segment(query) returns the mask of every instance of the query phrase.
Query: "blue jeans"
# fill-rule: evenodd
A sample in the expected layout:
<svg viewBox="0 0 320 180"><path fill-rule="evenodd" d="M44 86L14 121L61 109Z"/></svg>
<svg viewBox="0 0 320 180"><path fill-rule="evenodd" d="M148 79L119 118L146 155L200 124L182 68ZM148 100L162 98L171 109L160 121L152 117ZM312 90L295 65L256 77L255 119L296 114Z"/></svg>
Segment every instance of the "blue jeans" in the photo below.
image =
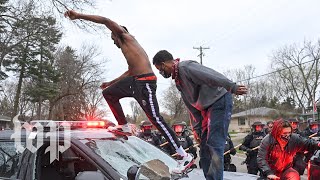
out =
<svg viewBox="0 0 320 180"><path fill-rule="evenodd" d="M228 129L231 117L232 107L232 95L228 92L217 101L213 104L207 110L202 113L204 117L208 120L207 129L202 131L200 149L200 162L205 176L207 180L223 180L224 158L224 148L228 131Z"/></svg>

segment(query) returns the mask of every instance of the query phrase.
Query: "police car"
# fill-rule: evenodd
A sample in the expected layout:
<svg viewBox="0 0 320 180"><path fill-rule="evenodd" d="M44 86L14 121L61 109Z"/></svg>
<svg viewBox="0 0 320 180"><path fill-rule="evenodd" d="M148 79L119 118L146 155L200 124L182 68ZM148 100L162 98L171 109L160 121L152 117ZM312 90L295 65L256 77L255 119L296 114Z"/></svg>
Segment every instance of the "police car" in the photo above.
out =
<svg viewBox="0 0 320 180"><path fill-rule="evenodd" d="M308 163L307 169L308 171L308 180L318 180L320 176L320 150L317 150L312 157L311 157L309 162Z"/></svg>
<svg viewBox="0 0 320 180"><path fill-rule="evenodd" d="M15 127L15 130L0 132L0 179L39 180L83 180L92 179L96 180L147 179L154 179L165 176L170 179L205 179L201 169L195 169L182 175L167 174L173 168L177 166L177 161L154 146L134 136L126 136L110 132L105 128L105 124L102 122L40 122L35 121L26 125ZM241 173L225 172L225 179L236 180L245 179L245 180L256 179L258 176ZM71 125L76 128L68 128Z"/></svg>

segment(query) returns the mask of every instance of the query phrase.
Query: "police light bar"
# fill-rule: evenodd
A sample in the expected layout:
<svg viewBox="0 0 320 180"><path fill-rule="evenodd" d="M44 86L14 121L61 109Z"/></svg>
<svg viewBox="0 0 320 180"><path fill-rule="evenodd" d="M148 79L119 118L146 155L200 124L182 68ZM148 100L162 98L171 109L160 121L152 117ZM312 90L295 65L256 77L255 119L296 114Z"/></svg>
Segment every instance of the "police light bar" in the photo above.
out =
<svg viewBox="0 0 320 180"><path fill-rule="evenodd" d="M70 123L72 129L77 128L106 128L106 125L104 121L64 121Z"/></svg>
<svg viewBox="0 0 320 180"><path fill-rule="evenodd" d="M51 126L52 128L52 126L59 129L64 129L65 127L69 127L70 129L85 128L106 128L106 123L103 121L62 121L44 120L34 120L36 121L31 121L30 124L33 128L34 131L37 126L42 126L44 129L44 131L48 131Z"/></svg>
<svg viewBox="0 0 320 180"><path fill-rule="evenodd" d="M88 127L104 127L105 126L105 122L103 121L88 121L87 124Z"/></svg>

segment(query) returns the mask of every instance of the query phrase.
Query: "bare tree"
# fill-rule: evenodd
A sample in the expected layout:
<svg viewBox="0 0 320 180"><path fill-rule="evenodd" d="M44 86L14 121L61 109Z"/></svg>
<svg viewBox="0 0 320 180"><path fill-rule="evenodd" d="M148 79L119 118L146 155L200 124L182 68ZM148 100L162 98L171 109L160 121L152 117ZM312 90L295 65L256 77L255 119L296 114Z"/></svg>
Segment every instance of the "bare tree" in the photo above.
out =
<svg viewBox="0 0 320 180"><path fill-rule="evenodd" d="M28 17L25 13L30 13L28 8L24 7L31 4L36 8L32 8L32 12L40 17L42 15L54 15L55 18L63 18L63 14L66 10L73 9L81 12L85 10L95 9L96 4L96 0L48 0L50 1L42 0L22 0L10 1L6 0L0 2L0 60L0 80L5 78L8 76L1 70L2 66L2 62L5 57L11 50L30 37L37 33L16 36L16 35L19 30L17 26L15 25L17 21L23 21ZM71 21L75 24L82 29L87 30L95 30L102 29L94 24L87 21ZM57 22L62 22L61 20ZM36 25L32 27L37 27Z"/></svg>
<svg viewBox="0 0 320 180"><path fill-rule="evenodd" d="M97 0L21 0L24 1L34 1L38 6L38 10L41 12L46 12L54 14L57 19L61 18L61 20L64 18L64 12L68 10L75 10L79 12L88 11L97 9L96 4L97 4ZM80 28L80 29L88 31L96 31L104 29L100 26L97 25L97 24L86 21L78 20L80 21L73 21L71 22Z"/></svg>
<svg viewBox="0 0 320 180"><path fill-rule="evenodd" d="M1 8L6 10L2 13L1 11L0 20L1 27L0 32L0 50L1 48L0 55L0 80L6 78L7 74L2 70L3 62L6 56L14 49L26 41L31 37L39 33L39 31L28 31L28 33L20 33L28 27L24 26L22 31L21 25L23 21L28 25L37 28L37 26L32 24L34 21L31 23L26 22L31 18L30 17L35 7L33 3L27 3L20 1L14 3L10 1L6 5Z"/></svg>
<svg viewBox="0 0 320 180"><path fill-rule="evenodd" d="M45 12L56 13L62 16L65 11L71 9L78 10L76 11L81 11L85 9L91 8L95 8L96 4L97 1L95 0L19 0L27 3L31 2L35 3L38 7L38 11Z"/></svg>
<svg viewBox="0 0 320 180"><path fill-rule="evenodd" d="M132 113L133 118L132 116L134 122L132 123L136 123L142 121L141 119L145 119L147 118L144 112L137 101L133 100L134 101L130 101L130 105Z"/></svg>
<svg viewBox="0 0 320 180"><path fill-rule="evenodd" d="M277 83L282 88L278 90L286 97L291 97L294 101L300 108L305 109L310 106L312 106L312 104L316 95L316 91L319 85L319 71L320 43L320 39L315 43L306 41L300 46L296 45L296 44L285 46L274 52L272 58L272 68L277 71L278 79Z"/></svg>
<svg viewBox="0 0 320 180"><path fill-rule="evenodd" d="M15 83L7 81L3 81L2 88L0 92L0 113L1 115L5 115L11 117L11 116L13 112L14 97L14 93L11 93L16 91L16 87Z"/></svg>
<svg viewBox="0 0 320 180"><path fill-rule="evenodd" d="M17 88L16 86L16 82L10 80L6 80L4 81L3 82L3 88L1 92L0 90L0 113L1 115L12 116L14 109L15 93L12 92L15 92ZM36 104L31 102L29 98L24 92L26 85L28 82L27 81L23 83L23 87L22 89L23 91L19 100L19 112L15 115L19 114L25 118L22 119L26 120L33 118L35 110L36 110Z"/></svg>
<svg viewBox="0 0 320 180"><path fill-rule="evenodd" d="M59 87L60 91L57 96L53 97L50 101L49 110L49 119L53 118L66 119L70 119L79 118L79 116L83 116L83 110L81 106L85 100L82 96L86 90L90 90L91 87L98 87L99 82L101 82L101 67L102 63L98 63L94 61L97 55L97 50L95 46L84 45L82 50L80 50L81 53L77 54L75 50L74 50L69 47L67 47L58 51L56 59L56 65L62 75L59 83Z"/></svg>
<svg viewBox="0 0 320 180"><path fill-rule="evenodd" d="M234 99L234 112L237 112L249 109L251 108L251 100L255 99L259 95L254 92L257 92L256 86L254 84L255 81L252 79L255 75L255 69L256 68L251 65L245 65L243 69L239 69L229 70L223 73L224 75L233 81L244 85L248 88L248 95L242 96L235 96Z"/></svg>
<svg viewBox="0 0 320 180"><path fill-rule="evenodd" d="M99 108L101 105L103 98L100 88L97 86L92 86L85 90L85 92L82 97L84 98L82 106L83 106L84 116L85 116L87 120L97 119L101 119L103 117L107 115L107 111L99 109Z"/></svg>
<svg viewBox="0 0 320 180"><path fill-rule="evenodd" d="M163 95L163 99L161 103L167 111L173 120L176 120L181 119L179 120L184 120L189 118L189 114L186 108L182 98L179 91L178 91L173 82L171 82L171 84L169 88L165 91Z"/></svg>

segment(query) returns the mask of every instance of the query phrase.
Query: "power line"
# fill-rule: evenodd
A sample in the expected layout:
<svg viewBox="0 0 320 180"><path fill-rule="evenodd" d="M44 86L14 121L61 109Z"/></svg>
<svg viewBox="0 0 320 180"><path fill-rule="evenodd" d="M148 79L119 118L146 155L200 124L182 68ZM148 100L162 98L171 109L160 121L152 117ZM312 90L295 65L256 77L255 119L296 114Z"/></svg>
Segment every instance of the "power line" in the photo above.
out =
<svg viewBox="0 0 320 180"><path fill-rule="evenodd" d="M193 47L193 49L195 49L200 50L200 54L198 55L200 58L200 64L202 64L202 58L204 55L203 50L206 49L211 49L209 47L205 47L199 46L201 47Z"/></svg>
<svg viewBox="0 0 320 180"><path fill-rule="evenodd" d="M294 67L298 67L297 66L312 62L320 59L315 59L313 60L308 61L301 63L300 63L296 65L291 66L281 69L274 71L264 74L253 77L246 79L237 81L237 82L241 82L246 81L257 78L269 75L275 73L285 70L290 69Z"/></svg>
<svg viewBox="0 0 320 180"><path fill-rule="evenodd" d="M285 70L290 69L299 65L301 65L312 62L317 60L319 59L315 59L313 60L308 61L301 63L300 63L296 65L290 66L286 68L281 69L274 71L264 74L260 75L250 78L242 80L236 81L237 83L240 82L246 81L257 78L269 75L275 73ZM171 85L166 83L161 83L157 82L157 84L158 84Z"/></svg>

